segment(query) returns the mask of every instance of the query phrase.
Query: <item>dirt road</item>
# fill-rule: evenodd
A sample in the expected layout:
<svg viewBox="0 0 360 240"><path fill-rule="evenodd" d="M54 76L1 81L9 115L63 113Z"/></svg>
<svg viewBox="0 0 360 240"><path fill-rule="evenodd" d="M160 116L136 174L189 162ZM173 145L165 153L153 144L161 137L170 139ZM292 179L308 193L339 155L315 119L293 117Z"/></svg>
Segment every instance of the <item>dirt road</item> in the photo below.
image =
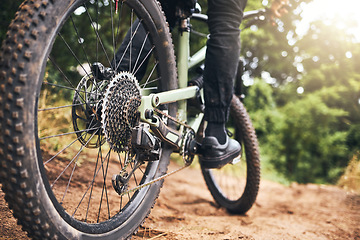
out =
<svg viewBox="0 0 360 240"><path fill-rule="evenodd" d="M199 170L193 169L188 169L168 178L166 181L156 205L144 226L133 239L243 239L360 239L360 196L348 193L334 186L304 185L293 184L290 188L273 182L262 181L258 198L253 208L244 216L230 215L224 210L217 207L206 187ZM27 239L7 208L1 191L0 196L0 239ZM177 166L171 165L170 171Z"/></svg>

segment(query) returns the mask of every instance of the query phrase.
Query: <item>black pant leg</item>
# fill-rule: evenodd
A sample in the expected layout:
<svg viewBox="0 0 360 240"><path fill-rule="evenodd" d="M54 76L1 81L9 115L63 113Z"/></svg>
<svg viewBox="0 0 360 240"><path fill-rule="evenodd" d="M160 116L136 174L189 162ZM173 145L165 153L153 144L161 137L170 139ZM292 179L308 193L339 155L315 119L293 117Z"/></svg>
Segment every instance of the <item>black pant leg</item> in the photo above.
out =
<svg viewBox="0 0 360 240"><path fill-rule="evenodd" d="M247 0L208 0L208 23L210 35L207 45L207 49L205 62L204 81L205 109L205 120L212 122L223 123L227 121L229 112L229 108L233 93L233 82L236 75L240 52L240 25Z"/></svg>

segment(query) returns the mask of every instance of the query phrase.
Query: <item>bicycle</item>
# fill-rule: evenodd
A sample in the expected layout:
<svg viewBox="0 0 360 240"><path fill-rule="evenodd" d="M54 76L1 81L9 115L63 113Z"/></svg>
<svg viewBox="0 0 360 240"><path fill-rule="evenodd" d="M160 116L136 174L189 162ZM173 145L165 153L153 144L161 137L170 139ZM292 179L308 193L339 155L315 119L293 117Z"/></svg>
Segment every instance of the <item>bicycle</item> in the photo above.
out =
<svg viewBox="0 0 360 240"><path fill-rule="evenodd" d="M198 151L204 125L201 83L201 70L193 81L188 81L188 72L201 64L205 57L205 47L189 57L189 36L194 32L195 21L206 25L207 16L199 13L183 15L181 19L177 70L171 35L160 5L156 2L147 0L107 1L90 0L60 1L35 0L23 2L10 27L3 45L0 66L0 107L1 132L0 139L1 168L0 173L5 198L18 221L30 237L37 239L88 239L92 238L115 239L131 237L145 220L154 205L165 177L191 165ZM249 117L239 97L234 95L231 106L232 130L237 130L236 137L243 147L242 160L236 159L221 169L202 169L202 173L209 189L216 202L230 212L242 214L249 210L255 201L259 189L260 173L260 163L257 139ZM174 172L166 173L172 151L181 155L185 165ZM132 47L136 34L142 31L146 32L138 49ZM259 11L246 14L245 18L255 18L263 14ZM126 69L120 64L123 60L128 62ZM121 45L127 37L129 44ZM196 34L206 39L206 34ZM222 178L227 180L226 184L222 182Z"/></svg>

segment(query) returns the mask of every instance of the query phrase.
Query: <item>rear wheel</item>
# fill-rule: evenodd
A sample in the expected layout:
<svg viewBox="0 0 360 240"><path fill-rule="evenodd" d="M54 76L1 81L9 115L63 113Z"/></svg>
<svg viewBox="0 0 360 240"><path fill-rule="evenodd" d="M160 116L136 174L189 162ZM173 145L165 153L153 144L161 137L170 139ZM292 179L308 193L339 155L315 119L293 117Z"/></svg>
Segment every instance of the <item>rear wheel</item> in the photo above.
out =
<svg viewBox="0 0 360 240"><path fill-rule="evenodd" d="M10 27L3 49L1 64L1 100L0 104L1 134L0 143L1 167L0 174L6 198L23 228L35 239L74 239L85 238L118 239L126 238L136 231L149 213L160 191L162 181L123 195L126 191L150 181L166 172L171 148L161 144L160 160L146 161L135 151L130 143L132 128L138 125L138 108L143 95L177 88L175 61L169 29L159 5L154 1L143 0L111 1L106 0L25 1ZM175 117L177 107L173 105L167 105L160 108Z"/></svg>
<svg viewBox="0 0 360 240"><path fill-rule="evenodd" d="M246 110L239 98L234 95L231 104L230 118L229 123L235 128L237 139L240 143L242 148L240 159L235 159L230 163L219 169L201 169L206 183L211 193L215 200L220 206L224 207L230 212L240 214L247 212L252 206L256 199L259 188L260 176L260 159L257 138L250 119Z"/></svg>
<svg viewBox="0 0 360 240"><path fill-rule="evenodd" d="M260 174L260 160L258 143L256 134L248 114L243 104L238 97L234 95L231 104L230 118L227 127L233 134L236 140L241 144L242 148L241 158L236 160L220 169L201 169L206 183L213 197L218 204L233 213L243 214L251 208L256 199L259 190ZM207 16L202 14L194 14L191 20L191 41L192 45L191 54L194 54L205 45L209 34L207 27ZM195 73L191 72L189 74L195 75L193 82L202 81L202 71L203 67L201 67L196 69Z"/></svg>

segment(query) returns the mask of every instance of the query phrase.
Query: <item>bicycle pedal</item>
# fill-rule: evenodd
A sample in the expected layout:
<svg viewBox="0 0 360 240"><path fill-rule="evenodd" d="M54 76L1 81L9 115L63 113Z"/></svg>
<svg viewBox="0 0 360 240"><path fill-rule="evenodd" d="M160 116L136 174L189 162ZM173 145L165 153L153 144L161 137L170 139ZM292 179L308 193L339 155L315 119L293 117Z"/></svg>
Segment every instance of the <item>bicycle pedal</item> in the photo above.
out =
<svg viewBox="0 0 360 240"><path fill-rule="evenodd" d="M239 155L239 156L233 159L230 163L232 165L239 164L237 163L241 162L241 155Z"/></svg>
<svg viewBox="0 0 360 240"><path fill-rule="evenodd" d="M192 155L199 154L201 150L201 144L195 140L192 140L189 145L189 149L188 149L190 154Z"/></svg>

